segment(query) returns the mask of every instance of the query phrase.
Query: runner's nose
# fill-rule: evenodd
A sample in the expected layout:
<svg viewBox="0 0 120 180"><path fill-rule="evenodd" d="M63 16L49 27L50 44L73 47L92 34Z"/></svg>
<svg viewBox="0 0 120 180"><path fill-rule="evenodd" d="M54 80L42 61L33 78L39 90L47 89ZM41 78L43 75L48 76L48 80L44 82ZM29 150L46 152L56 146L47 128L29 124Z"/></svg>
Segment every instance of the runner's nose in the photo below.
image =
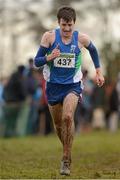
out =
<svg viewBox="0 0 120 180"><path fill-rule="evenodd" d="M65 29L66 33L68 31L69 32L70 30L69 26L66 26Z"/></svg>

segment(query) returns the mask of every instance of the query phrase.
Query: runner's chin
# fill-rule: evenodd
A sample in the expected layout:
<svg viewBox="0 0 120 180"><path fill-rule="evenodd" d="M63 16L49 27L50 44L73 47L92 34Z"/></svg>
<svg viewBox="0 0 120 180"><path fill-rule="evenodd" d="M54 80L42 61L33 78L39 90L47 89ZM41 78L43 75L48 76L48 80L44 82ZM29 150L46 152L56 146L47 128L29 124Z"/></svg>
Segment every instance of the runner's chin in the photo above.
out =
<svg viewBox="0 0 120 180"><path fill-rule="evenodd" d="M66 37L70 37L71 35L71 31L67 32L64 32L64 36Z"/></svg>

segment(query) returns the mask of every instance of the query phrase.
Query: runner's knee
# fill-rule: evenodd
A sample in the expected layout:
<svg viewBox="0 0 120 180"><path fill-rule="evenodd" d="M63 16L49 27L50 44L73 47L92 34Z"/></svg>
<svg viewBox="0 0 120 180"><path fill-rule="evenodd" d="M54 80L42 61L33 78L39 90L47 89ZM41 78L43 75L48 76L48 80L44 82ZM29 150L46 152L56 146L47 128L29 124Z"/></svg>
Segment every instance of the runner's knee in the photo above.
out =
<svg viewBox="0 0 120 180"><path fill-rule="evenodd" d="M72 120L72 114L70 112L69 114L65 114L63 118L63 121L67 123L70 123Z"/></svg>

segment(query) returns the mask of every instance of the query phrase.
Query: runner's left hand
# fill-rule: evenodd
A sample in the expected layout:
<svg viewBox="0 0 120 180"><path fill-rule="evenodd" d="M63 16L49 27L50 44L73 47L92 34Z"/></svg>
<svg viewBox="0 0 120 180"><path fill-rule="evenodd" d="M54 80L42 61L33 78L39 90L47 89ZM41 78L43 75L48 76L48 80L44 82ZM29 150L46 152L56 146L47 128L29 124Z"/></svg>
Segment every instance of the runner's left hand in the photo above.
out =
<svg viewBox="0 0 120 180"><path fill-rule="evenodd" d="M103 86L103 85L105 81L104 77L100 71L98 72L96 72L96 76L95 79L96 83L99 87Z"/></svg>

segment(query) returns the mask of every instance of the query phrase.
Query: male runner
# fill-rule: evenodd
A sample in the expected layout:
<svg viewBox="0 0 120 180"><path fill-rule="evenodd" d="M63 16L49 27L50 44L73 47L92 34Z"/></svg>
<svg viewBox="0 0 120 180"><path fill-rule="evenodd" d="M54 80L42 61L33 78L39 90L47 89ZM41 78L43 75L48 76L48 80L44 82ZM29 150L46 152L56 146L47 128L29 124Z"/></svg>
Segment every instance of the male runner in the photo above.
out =
<svg viewBox="0 0 120 180"><path fill-rule="evenodd" d="M104 82L104 78L101 72L98 53L96 48L88 36L79 32L74 29L76 18L76 13L74 9L70 7L63 7L58 10L57 16L59 27L54 30L46 32L43 34L40 47L34 60L34 62L37 67L44 66L43 74L46 81L46 93L50 112L53 119L56 132L63 146L63 157L62 157L60 173L63 175L70 175L71 154L71 150L73 141L74 133L74 114L78 101L79 97L82 92L81 83L82 74L81 69L81 48L84 47L88 50L93 61L96 71L96 82L98 86L102 86Z"/></svg>

